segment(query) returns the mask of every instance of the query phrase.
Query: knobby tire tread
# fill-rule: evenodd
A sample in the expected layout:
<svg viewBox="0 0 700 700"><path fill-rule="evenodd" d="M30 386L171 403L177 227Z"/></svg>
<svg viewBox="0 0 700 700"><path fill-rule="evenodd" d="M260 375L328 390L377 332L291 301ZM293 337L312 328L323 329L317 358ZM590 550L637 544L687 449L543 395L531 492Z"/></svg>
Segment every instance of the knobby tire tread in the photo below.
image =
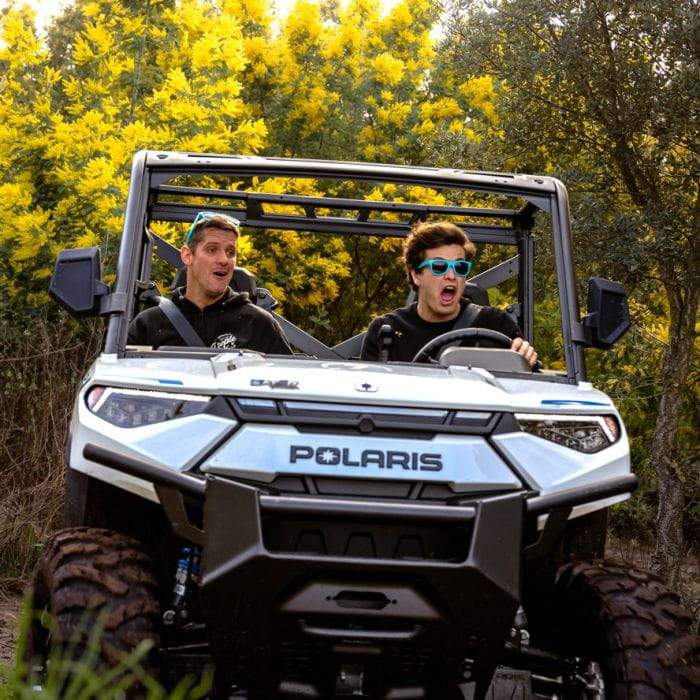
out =
<svg viewBox="0 0 700 700"><path fill-rule="evenodd" d="M606 685L606 698L634 700L659 700L664 697L679 700L692 700L700 697L700 638L692 633L692 618L680 603L679 597L651 573L612 562L576 562L563 567L558 576L555 599L559 618L566 623L560 634L571 646L570 650L580 654L583 643L583 653L600 660L603 667Z"/></svg>
<svg viewBox="0 0 700 700"><path fill-rule="evenodd" d="M35 605L43 599L57 623L62 643L71 640L78 634L85 640L94 624L100 623L102 631L100 653L105 665L117 664L121 657L130 653L144 640L149 640L157 649L160 608L157 599L157 581L150 571L150 560L141 550L138 541L119 532L96 528L78 527L60 531L49 539L37 563L33 582Z"/></svg>

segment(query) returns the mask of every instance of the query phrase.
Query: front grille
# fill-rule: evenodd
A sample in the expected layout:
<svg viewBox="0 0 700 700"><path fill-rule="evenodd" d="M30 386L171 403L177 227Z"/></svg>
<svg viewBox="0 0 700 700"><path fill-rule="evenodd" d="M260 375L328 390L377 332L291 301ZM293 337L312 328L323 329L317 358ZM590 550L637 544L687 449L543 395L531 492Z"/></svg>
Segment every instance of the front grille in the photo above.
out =
<svg viewBox="0 0 700 700"><path fill-rule="evenodd" d="M311 429L322 432L353 431L363 434L374 433L378 431L388 434L407 431L429 437L438 432L465 434L486 434L491 433L502 414L478 411L460 411L448 409L415 408L366 404L339 404L308 401L288 401L272 399L249 399L229 399L236 415L241 422L269 423L293 425L302 432Z"/></svg>
<svg viewBox="0 0 700 700"><path fill-rule="evenodd" d="M379 521L326 518L300 518L276 516L265 516L263 520L263 542L268 551L276 553L288 553L335 557L460 562L465 560L469 553L472 530L470 523L457 525L453 523L445 524Z"/></svg>

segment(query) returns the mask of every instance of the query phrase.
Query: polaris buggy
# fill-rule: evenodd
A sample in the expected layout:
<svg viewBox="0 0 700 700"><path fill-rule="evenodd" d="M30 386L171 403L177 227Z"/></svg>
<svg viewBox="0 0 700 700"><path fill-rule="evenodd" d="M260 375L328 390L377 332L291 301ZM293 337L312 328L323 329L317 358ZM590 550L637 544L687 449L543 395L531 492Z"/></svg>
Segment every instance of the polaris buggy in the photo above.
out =
<svg viewBox="0 0 700 700"><path fill-rule="evenodd" d="M85 620L103 623L102 663L109 666L146 639L154 645L147 667L168 688L187 673L213 672L213 698L689 698L700 688L697 639L689 634L690 618L673 594L648 573L603 562L607 507L628 497L635 487L625 429L612 400L585 380L584 347L609 348L629 327L626 295L617 283L593 278L587 288L587 314L580 317L566 189L553 178L419 167L144 151L135 156L114 283L103 283L99 249L65 250L58 256L51 294L76 316L103 314L107 319L104 347L78 391L68 444L66 528L49 539L35 571L34 606L52 614L38 618L31 631L28 655L40 682L51 646L68 640ZM243 349L225 351L196 347L127 347L127 324L141 308L157 303L181 265L178 249L162 231L177 229L176 246L200 210L222 212L236 217L258 250L272 256L281 235L301 237L321 256L332 237L358 266L328 312L349 337L329 339L327 322L316 316L313 336L284 316L301 317L291 292L279 318L296 355L271 357ZM477 245L477 269L465 292L477 303L506 307L535 347L559 358L533 372L498 334L467 327L439 337L412 363L359 361L363 330L373 314L406 303L399 244L416 221L456 222ZM252 272L237 268L231 285L270 311L285 282L281 260L276 272ZM47 616L58 622L49 634Z"/></svg>

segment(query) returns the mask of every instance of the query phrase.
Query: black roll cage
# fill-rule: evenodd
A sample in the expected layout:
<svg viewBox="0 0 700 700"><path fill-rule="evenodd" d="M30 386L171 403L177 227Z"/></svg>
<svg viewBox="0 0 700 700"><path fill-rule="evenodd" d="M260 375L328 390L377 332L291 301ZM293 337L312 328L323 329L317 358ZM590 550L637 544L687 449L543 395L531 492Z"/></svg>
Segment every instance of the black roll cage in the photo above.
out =
<svg viewBox="0 0 700 700"><path fill-rule="evenodd" d="M124 356L128 324L133 316L139 293L150 276L153 254L177 266L180 254L172 245L149 230L152 221L191 222L202 208L234 216L246 227L385 237L405 237L416 221L448 216L465 230L474 242L512 245L518 254L471 279L486 289L517 275L521 330L529 340L534 336L534 273L535 242L531 232L538 209L550 213L568 382L573 383L586 379L581 341L584 337L577 300L567 193L563 184L555 178L409 166L242 156L222 156L143 150L134 156L114 289L102 301L102 313L108 316L104 353ZM175 178L189 175L222 175L241 178L264 177L329 179L410 185L436 189L462 190L520 198L526 202L522 209L496 209L378 201L227 190L168 184ZM197 204L173 200L177 197L213 198L227 204ZM315 340L325 357L343 357L339 350L350 341L329 348ZM270 204L301 208L305 214L272 212ZM406 215L398 222L377 218L387 212ZM321 211L331 209L355 214L351 216L331 216ZM474 216L489 223L474 223Z"/></svg>

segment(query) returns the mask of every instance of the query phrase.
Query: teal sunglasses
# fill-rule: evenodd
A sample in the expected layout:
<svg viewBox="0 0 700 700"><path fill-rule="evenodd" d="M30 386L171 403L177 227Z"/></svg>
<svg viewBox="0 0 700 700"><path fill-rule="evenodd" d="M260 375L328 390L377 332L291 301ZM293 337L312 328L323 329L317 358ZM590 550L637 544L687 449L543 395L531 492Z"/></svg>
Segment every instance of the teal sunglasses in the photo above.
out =
<svg viewBox="0 0 700 700"><path fill-rule="evenodd" d="M196 216L190 228L189 229L185 238L185 245L188 245L197 227L201 222L210 220L215 217L220 217L233 225L238 230L240 224L239 220L226 214L220 212L204 211L200 211Z"/></svg>
<svg viewBox="0 0 700 700"><path fill-rule="evenodd" d="M472 267L472 262L467 260L462 259L453 261L449 261L444 259L437 258L424 261L418 266L418 270L429 267L431 273L435 276L444 276L451 269L457 277L466 277L470 274Z"/></svg>

